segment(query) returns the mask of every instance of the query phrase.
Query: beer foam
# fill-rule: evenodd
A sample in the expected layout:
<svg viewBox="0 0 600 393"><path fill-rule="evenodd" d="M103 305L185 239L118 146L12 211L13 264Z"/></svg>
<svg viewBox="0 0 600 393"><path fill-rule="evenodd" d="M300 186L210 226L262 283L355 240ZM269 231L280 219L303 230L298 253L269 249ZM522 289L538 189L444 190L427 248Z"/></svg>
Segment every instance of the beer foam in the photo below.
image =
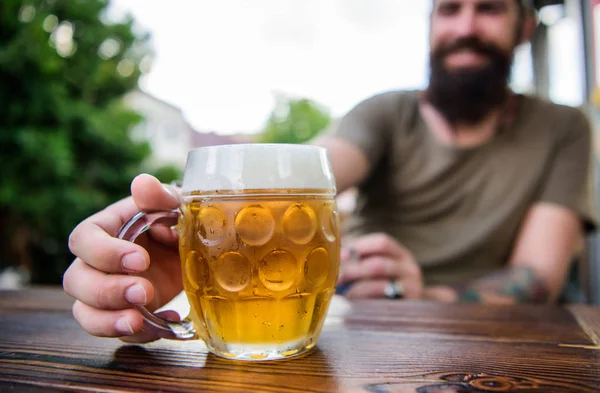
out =
<svg viewBox="0 0 600 393"><path fill-rule="evenodd" d="M182 187L183 193L189 193L195 191L226 191L284 189L325 189L335 193L335 183L326 149L322 147L307 145L281 144L233 144L198 148L189 152Z"/></svg>

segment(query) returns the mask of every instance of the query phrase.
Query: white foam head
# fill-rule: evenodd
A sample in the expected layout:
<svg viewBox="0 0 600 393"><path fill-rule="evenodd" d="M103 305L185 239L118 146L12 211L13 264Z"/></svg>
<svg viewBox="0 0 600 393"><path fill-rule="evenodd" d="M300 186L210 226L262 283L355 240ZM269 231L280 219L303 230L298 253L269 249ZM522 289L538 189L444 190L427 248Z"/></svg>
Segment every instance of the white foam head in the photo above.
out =
<svg viewBox="0 0 600 393"><path fill-rule="evenodd" d="M306 145L282 144L236 144L205 147L189 151L182 187L182 192L187 193L194 191L228 191L271 189L316 189L329 190L335 194L335 183L326 149L321 147Z"/></svg>

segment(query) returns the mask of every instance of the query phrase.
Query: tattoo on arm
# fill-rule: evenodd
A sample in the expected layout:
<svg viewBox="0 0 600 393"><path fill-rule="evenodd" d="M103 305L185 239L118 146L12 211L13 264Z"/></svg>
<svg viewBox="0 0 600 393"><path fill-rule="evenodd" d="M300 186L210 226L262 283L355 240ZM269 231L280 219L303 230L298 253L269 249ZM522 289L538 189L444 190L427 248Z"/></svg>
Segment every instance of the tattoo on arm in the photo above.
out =
<svg viewBox="0 0 600 393"><path fill-rule="evenodd" d="M529 267L510 267L469 283L465 286L456 288L459 300L463 302L486 302L509 303L544 303L548 301L550 297L550 293L544 281Z"/></svg>

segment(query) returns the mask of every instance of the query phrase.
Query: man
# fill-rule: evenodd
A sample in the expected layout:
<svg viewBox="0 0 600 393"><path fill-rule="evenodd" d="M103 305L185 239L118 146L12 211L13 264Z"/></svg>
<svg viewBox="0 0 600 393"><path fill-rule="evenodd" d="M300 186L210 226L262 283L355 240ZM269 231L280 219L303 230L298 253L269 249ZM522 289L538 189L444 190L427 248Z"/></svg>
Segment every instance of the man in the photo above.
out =
<svg viewBox="0 0 600 393"><path fill-rule="evenodd" d="M387 291L393 295L401 288L408 299L424 297L445 301L465 300L506 302L555 300L561 290L577 240L581 238L581 222L591 223L591 212L587 182L590 141L589 127L584 117L576 110L512 94L507 86L514 48L529 37L534 27L534 17L522 1L479 1L435 0L431 20L431 74L429 86L424 93L395 92L379 95L360 104L343 119L334 137L321 142L329 147L338 182L342 189L351 184L361 184L357 218L350 225L361 234L382 231L390 235L371 235L355 243L361 262L346 267L340 278L341 284L355 281L347 293L351 297L375 296Z"/></svg>
<svg viewBox="0 0 600 393"><path fill-rule="evenodd" d="M315 142L328 148L339 192L356 185L359 189L357 214L350 223L355 237L343 258L354 255L355 262L344 262L339 279L350 297L398 297L444 301L475 301L500 303L553 301L558 297L584 224L593 224L587 185L590 139L589 123L578 110L512 94L507 85L514 48L529 37L534 27L533 15L522 0L435 0L431 17L431 74L429 86L424 92L394 92L377 95L359 104L342 120L336 132ZM156 231L142 247L112 237L123 223L139 209L164 209L178 206L177 193L147 175L141 175L132 182L132 198L123 200L82 222L71 234L70 248L77 257L64 276L65 291L77 299L73 308L75 318L90 334L125 337L131 342L155 339L142 332L142 318L133 305L146 305L152 310L169 300L182 289L174 234ZM144 272L144 277L124 274Z"/></svg>
<svg viewBox="0 0 600 393"><path fill-rule="evenodd" d="M400 291L407 298L429 298L444 301L468 300L497 302L546 301L556 299L560 292L584 222L590 224L592 220L587 182L590 142L589 126L583 115L576 110L512 94L507 86L514 49L531 35L535 20L524 2L513 0L435 0L431 20L431 75L426 92L392 92L373 97L358 105L342 121L335 135L320 142L329 148L340 189L358 183L360 192L357 215L350 226L360 234L383 232L388 235L367 235L354 243L361 262L346 266L340 277L340 284L354 283L346 293L351 297L377 296L387 292L393 296Z"/></svg>

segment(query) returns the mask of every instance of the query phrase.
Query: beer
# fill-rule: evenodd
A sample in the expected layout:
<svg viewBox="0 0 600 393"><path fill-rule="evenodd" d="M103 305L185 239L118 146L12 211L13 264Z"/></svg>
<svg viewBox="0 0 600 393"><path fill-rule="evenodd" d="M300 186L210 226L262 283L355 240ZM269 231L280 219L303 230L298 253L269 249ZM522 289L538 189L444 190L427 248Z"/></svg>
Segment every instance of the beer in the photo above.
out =
<svg viewBox="0 0 600 393"><path fill-rule="evenodd" d="M179 241L184 287L191 306L191 317L198 333L212 351L224 356L260 359L276 353L283 357L296 355L313 347L321 330L334 289L339 269L340 241L335 202L331 190L311 189L257 189L238 191L193 191L184 193L179 224Z"/></svg>

